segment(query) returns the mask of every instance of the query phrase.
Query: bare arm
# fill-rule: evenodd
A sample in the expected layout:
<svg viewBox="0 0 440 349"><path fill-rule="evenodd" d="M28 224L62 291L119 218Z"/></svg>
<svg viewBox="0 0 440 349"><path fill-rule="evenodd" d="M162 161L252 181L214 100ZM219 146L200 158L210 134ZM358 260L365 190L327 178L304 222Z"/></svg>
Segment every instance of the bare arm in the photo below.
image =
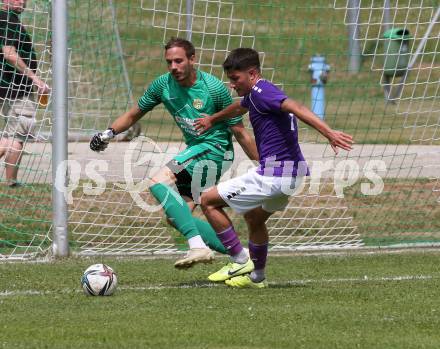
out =
<svg viewBox="0 0 440 349"><path fill-rule="evenodd" d="M97 152L104 151L107 147L111 139L112 139L118 134L126 130L140 119L145 113L144 111L140 110L137 104L129 110L118 117L112 124L110 128L102 132L95 134L92 138L90 142L90 149Z"/></svg>
<svg viewBox="0 0 440 349"><path fill-rule="evenodd" d="M15 46L2 46L2 52L5 60L17 70L31 79L38 89L38 94L45 94L49 93L50 89L48 85L41 80L25 63L16 50Z"/></svg>
<svg viewBox="0 0 440 349"><path fill-rule="evenodd" d="M256 145L254 140L244 126L242 122L234 125L230 127L230 128L236 139L248 157L252 160L259 161L259 156Z"/></svg>
<svg viewBox="0 0 440 349"><path fill-rule="evenodd" d="M340 131L336 131L330 128L329 126L306 107L299 103L293 100L288 98L281 103L281 110L285 112L292 113L305 123L314 128L324 136L328 139L332 147L336 154L338 153L337 147L348 151L352 149L353 140L351 135L345 133Z"/></svg>
<svg viewBox="0 0 440 349"><path fill-rule="evenodd" d="M145 116L145 112L141 110L137 104L136 103L133 107L126 112L120 116L112 123L111 128L113 128L116 134L118 134L125 131L138 121L144 114Z"/></svg>
<svg viewBox="0 0 440 349"><path fill-rule="evenodd" d="M205 116L203 118L197 119L194 124L196 130L201 134L205 132L211 128L214 124L224 120L233 118L237 116L245 114L249 110L242 107L239 100L238 100L233 103L224 109L210 116L205 114L201 114Z"/></svg>

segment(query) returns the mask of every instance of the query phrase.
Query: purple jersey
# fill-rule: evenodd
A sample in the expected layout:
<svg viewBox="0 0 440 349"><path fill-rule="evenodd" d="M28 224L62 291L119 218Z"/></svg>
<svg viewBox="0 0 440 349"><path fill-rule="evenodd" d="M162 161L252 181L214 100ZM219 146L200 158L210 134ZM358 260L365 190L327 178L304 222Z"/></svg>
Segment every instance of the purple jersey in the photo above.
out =
<svg viewBox="0 0 440 349"><path fill-rule="evenodd" d="M286 176L309 175L308 169L298 142L298 132L297 121L295 115L281 111L281 105L284 100L288 98L285 93L270 82L266 80L260 79L253 87L250 93L242 98L241 105L249 110L250 120L254 132L256 143L260 158L260 167L257 172L262 175L277 176Z"/></svg>

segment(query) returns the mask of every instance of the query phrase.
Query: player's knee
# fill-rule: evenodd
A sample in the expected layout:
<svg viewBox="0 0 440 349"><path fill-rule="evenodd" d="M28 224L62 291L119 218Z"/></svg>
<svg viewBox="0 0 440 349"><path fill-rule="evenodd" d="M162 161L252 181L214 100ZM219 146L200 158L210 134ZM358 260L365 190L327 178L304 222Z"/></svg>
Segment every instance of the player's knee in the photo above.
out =
<svg viewBox="0 0 440 349"><path fill-rule="evenodd" d="M161 183L157 180L158 179L154 177L150 180L150 184L148 188L151 192L151 188L155 185L159 183Z"/></svg>
<svg viewBox="0 0 440 349"><path fill-rule="evenodd" d="M200 200L200 204L201 208L204 213L209 212L212 208L211 204L210 206L209 198L204 192L201 196Z"/></svg>
<svg viewBox="0 0 440 349"><path fill-rule="evenodd" d="M165 167L166 168L163 168L151 178L151 183L150 187L156 184L172 185L172 184L176 182L177 179L173 173L169 168Z"/></svg>
<svg viewBox="0 0 440 349"><path fill-rule="evenodd" d="M160 184L166 185L167 183L165 182L161 176L155 176L151 178L150 183L148 188L151 192L151 188L156 185L159 184Z"/></svg>
<svg viewBox="0 0 440 349"><path fill-rule="evenodd" d="M200 207L204 214L205 213L209 210L207 203L206 205L206 202L203 201L203 195L200 202Z"/></svg>

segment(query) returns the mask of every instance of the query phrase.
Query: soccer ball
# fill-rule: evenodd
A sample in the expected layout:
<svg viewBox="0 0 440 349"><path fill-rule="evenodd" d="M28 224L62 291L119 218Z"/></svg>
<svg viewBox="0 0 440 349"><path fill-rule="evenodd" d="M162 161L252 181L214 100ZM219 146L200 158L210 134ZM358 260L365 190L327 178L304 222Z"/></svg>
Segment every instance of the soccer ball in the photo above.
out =
<svg viewBox="0 0 440 349"><path fill-rule="evenodd" d="M117 277L115 273L112 268L104 264L94 264L87 268L83 274L81 281L82 287L86 295L99 296L108 296L114 293L117 285Z"/></svg>

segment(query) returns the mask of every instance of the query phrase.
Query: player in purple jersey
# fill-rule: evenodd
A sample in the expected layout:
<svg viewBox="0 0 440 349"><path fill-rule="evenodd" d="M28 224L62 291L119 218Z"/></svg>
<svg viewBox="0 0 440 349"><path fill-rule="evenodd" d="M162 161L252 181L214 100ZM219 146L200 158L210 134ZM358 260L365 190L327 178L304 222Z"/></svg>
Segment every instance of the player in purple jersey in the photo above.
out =
<svg viewBox="0 0 440 349"><path fill-rule="evenodd" d="M250 120L254 131L260 162L258 167L241 176L220 183L202 195L201 203L204 213L231 257L232 262L207 278L214 282L224 281L230 287L266 288L265 269L268 247L268 232L265 223L272 213L286 208L290 196L301 179L309 173L298 142L297 118L314 128L327 138L336 154L338 149L351 150L353 141L351 136L343 132L333 130L306 107L287 97L285 93L261 76L259 57L255 50L248 48L237 48L230 53L223 65L231 85L242 98L221 111L196 121L196 129L202 133L209 129L216 122L249 112ZM222 209L228 205L237 212L243 214L249 230L249 255L243 248L230 219Z"/></svg>

